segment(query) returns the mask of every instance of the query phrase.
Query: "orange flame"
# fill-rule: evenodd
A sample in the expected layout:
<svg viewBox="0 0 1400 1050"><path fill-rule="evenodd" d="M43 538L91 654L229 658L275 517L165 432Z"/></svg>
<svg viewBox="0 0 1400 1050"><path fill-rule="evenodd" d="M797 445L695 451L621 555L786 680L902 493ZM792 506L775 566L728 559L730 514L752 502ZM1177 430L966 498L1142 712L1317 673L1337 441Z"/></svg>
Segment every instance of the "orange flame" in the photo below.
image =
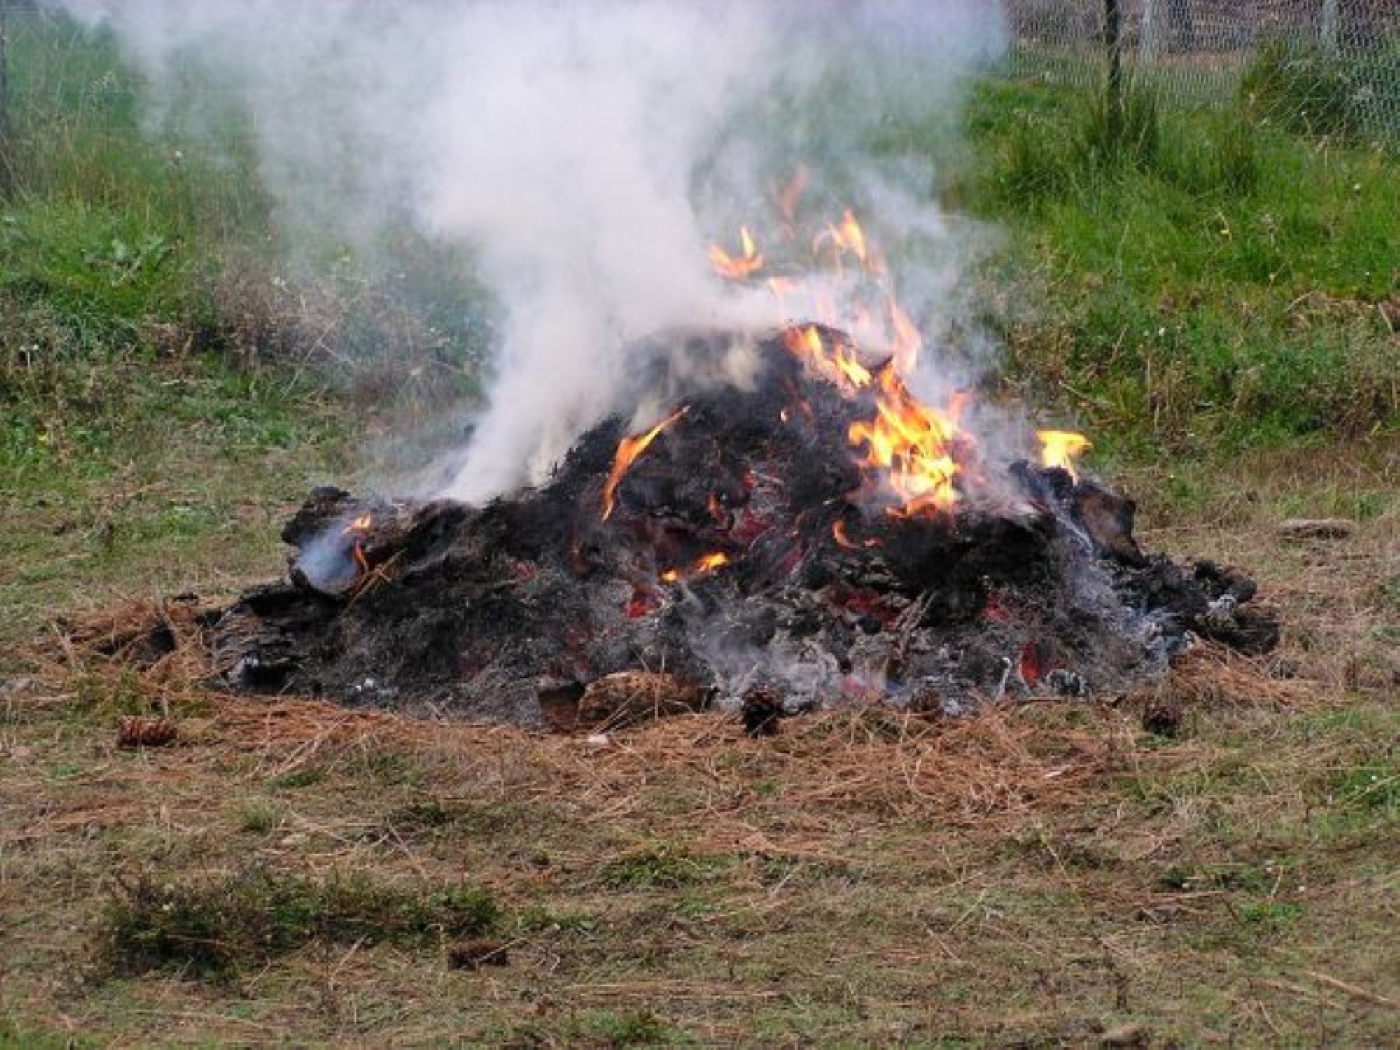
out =
<svg viewBox="0 0 1400 1050"><path fill-rule="evenodd" d="M851 252L865 265L867 258L867 245L864 232L855 218L851 210L847 208L838 224L829 227L822 239L828 237L838 249Z"/></svg>
<svg viewBox="0 0 1400 1050"><path fill-rule="evenodd" d="M853 349L839 343L832 345L829 351L818 328L809 325L803 328L790 327L784 331L785 346L795 355L811 365L820 374L848 393L871 384L872 374L856 357Z"/></svg>
<svg viewBox="0 0 1400 1050"><path fill-rule="evenodd" d="M639 455L646 449L665 428L673 423L688 411L688 406L684 406L641 435L625 437L619 444L610 473L604 485L602 501L603 507L602 519L607 520L611 515L615 507L615 496L616 490L626 472Z"/></svg>
<svg viewBox="0 0 1400 1050"><path fill-rule="evenodd" d="M716 273L727 280L736 281L744 281L764 266L764 257L758 250L755 242L747 226L741 226L740 231L741 254L734 257L718 245L712 245L709 250L709 259Z"/></svg>
<svg viewBox="0 0 1400 1050"><path fill-rule="evenodd" d="M664 583L675 583L691 575L698 575L713 571L728 564L731 560L729 556L723 552L716 551L705 554L696 560L688 570L684 570L674 568L668 569L660 573L659 578Z"/></svg>
<svg viewBox="0 0 1400 1050"><path fill-rule="evenodd" d="M866 478L862 493L878 493L890 513L902 516L948 511L982 477L973 440L959 425L966 397L956 394L943 409L921 403L902 379L916 370L925 340L913 318L900 306L882 253L848 208L809 243L812 259L836 271L837 281L802 283L787 274L764 274L767 286L785 317L806 316L816 323L789 324L783 331L784 345L814 373L833 383L843 395L869 407L869 418L850 424L847 435ZM734 257L717 246L710 249L710 259L720 276L743 281L765 265L747 226L740 228L740 254ZM1062 467L1074 475L1073 458L1090 445L1081 435L1042 431L1045 465ZM809 175L801 168L775 195L784 222L783 233L799 245L792 227ZM799 409L811 416L811 410L794 391L792 400L779 411L780 419L788 423ZM877 348L889 358L876 368L865 365L855 347ZM832 529L837 544L855 545L840 524ZM859 261L861 274L846 274L850 256ZM844 338L822 328L823 324L850 333ZM788 311L804 299L806 309Z"/></svg>
<svg viewBox="0 0 1400 1050"><path fill-rule="evenodd" d="M362 547L361 538L368 533L373 524L373 515L368 513L359 516L348 523L341 531L340 536L354 536L351 552L353 558L362 573L370 572L370 565Z"/></svg>
<svg viewBox="0 0 1400 1050"><path fill-rule="evenodd" d="M910 374L916 365L923 346L923 339L918 329L908 315L891 295L888 302L892 335L892 342L895 365L901 374Z"/></svg>
<svg viewBox="0 0 1400 1050"><path fill-rule="evenodd" d="M1074 465L1075 459L1092 445L1085 436L1073 432L1052 430L1039 430L1036 435L1042 443L1041 458L1042 465L1047 468L1060 468L1065 470L1073 480L1078 480L1078 474Z"/></svg>
<svg viewBox="0 0 1400 1050"><path fill-rule="evenodd" d="M809 178L809 173L805 166L798 166L789 180L779 189L777 201L781 213L786 224L791 227L793 223L798 203L806 188Z"/></svg>
<svg viewBox="0 0 1400 1050"><path fill-rule="evenodd" d="M867 447L859 465L876 472L902 504L888 508L891 514L907 516L950 509L959 498L956 484L962 469L953 451L959 431L956 416L959 405L955 403L947 413L921 403L913 396L893 368L886 366L880 373L880 398L876 405L876 416L872 421L851 423L847 434L852 445Z"/></svg>

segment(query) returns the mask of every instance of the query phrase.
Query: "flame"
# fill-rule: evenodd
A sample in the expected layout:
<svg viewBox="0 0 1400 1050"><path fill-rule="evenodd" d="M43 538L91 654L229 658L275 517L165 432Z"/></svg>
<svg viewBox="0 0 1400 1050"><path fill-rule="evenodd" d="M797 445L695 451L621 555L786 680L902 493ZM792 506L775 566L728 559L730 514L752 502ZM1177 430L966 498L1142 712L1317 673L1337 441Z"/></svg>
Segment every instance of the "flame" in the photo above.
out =
<svg viewBox="0 0 1400 1050"><path fill-rule="evenodd" d="M902 503L888 508L891 514L907 516L950 509L958 498L957 481L963 469L955 455L959 430L956 416L961 406L956 401L947 412L925 405L913 396L893 368L887 365L880 373L880 396L873 421L851 423L847 434L852 445L867 447L859 465L876 473Z"/></svg>
<svg viewBox="0 0 1400 1050"><path fill-rule="evenodd" d="M832 229L833 235L836 242L839 246L852 252L863 263L867 262L868 256L867 245L864 232L856 220L851 210L847 209L844 213L840 224Z"/></svg>
<svg viewBox="0 0 1400 1050"><path fill-rule="evenodd" d="M722 552L712 552L704 555L695 563L694 569L698 572L706 572L715 570L729 563L729 556Z"/></svg>
<svg viewBox="0 0 1400 1050"><path fill-rule="evenodd" d="M879 541L874 539L866 539L858 543L850 538L845 521L837 520L833 525L832 529L833 537L839 546L849 549L858 549L862 547L868 547L877 546Z"/></svg>
<svg viewBox="0 0 1400 1050"><path fill-rule="evenodd" d="M809 325L803 328L790 327L784 331L784 343L791 352L813 366L816 371L845 391L850 392L870 385L873 377L871 372L860 363L852 348L836 342L829 350L818 328Z"/></svg>
<svg viewBox="0 0 1400 1050"><path fill-rule="evenodd" d="M639 455L644 451L665 428L673 423L687 412L689 406L684 406L643 434L626 437L619 443L611 470L603 488L602 504L603 508L602 519L607 520L614 510L616 490L626 472Z"/></svg>
<svg viewBox="0 0 1400 1050"><path fill-rule="evenodd" d="M712 492L707 499L707 511L712 519L718 524L723 525L729 521L729 515L718 495Z"/></svg>
<svg viewBox="0 0 1400 1050"><path fill-rule="evenodd" d="M809 170L804 166L799 165L789 180L780 189L778 193L777 202L785 223L789 228L793 225L797 205L807 186L809 178Z"/></svg>
<svg viewBox="0 0 1400 1050"><path fill-rule="evenodd" d="M699 558L686 570L672 568L659 573L659 579L664 583L671 584L693 575L699 575L713 571L730 563L730 556L723 552L715 551L703 555Z"/></svg>
<svg viewBox="0 0 1400 1050"><path fill-rule="evenodd" d="M367 513L357 517L348 523L341 531L340 536L353 536L351 554L360 571L367 574L372 571L362 545L362 537L368 534L373 525L373 514Z"/></svg>
<svg viewBox="0 0 1400 1050"><path fill-rule="evenodd" d="M731 255L718 245L712 245L709 250L709 259L716 273L727 280L736 281L743 281L762 268L765 262L747 226L741 226L740 231L741 254L737 257Z"/></svg>
<svg viewBox="0 0 1400 1050"><path fill-rule="evenodd" d="M923 339L917 328L906 312L901 308L892 295L888 301L889 312L892 335L891 340L895 365L901 374L909 374L914 370L923 346Z"/></svg>
<svg viewBox="0 0 1400 1050"><path fill-rule="evenodd" d="M1048 430L1039 430L1036 435L1042 443L1041 458L1042 465L1047 468L1059 468L1065 470L1074 481L1079 479L1074 464L1075 459L1083 452L1091 447L1091 442L1081 434L1066 431Z"/></svg>
<svg viewBox="0 0 1400 1050"><path fill-rule="evenodd" d="M811 239L799 238L792 227L810 175L801 167L774 194L783 222L785 264L788 251L810 250L810 262L834 272L836 280L799 281L793 271L764 273L765 283L785 317L809 317L812 322L788 323L783 332L784 346L810 370L835 385L842 395L869 411L867 417L850 424L847 435L864 476L861 495L878 495L890 514L902 516L946 512L982 477L972 437L959 425L966 396L955 394L943 408L924 404L911 393L904 379L916 371L925 340L917 324L899 303L884 256L849 208ZM764 267L764 260L747 226L742 226L739 255L732 255L717 245L710 248L710 260L720 277L744 281ZM1044 445L1043 463L1074 473L1073 458L1090 445L1081 435L1046 430L1039 435ZM795 391L778 416L786 424L801 411L812 417L812 410ZM838 544L856 546L839 523L832 531ZM626 466L616 467L606 494L605 518L616 481ZM856 347L866 348L866 361L886 357L880 366L867 366ZM843 338L827 328L850 333Z"/></svg>
<svg viewBox="0 0 1400 1050"><path fill-rule="evenodd" d="M867 262L867 242L863 231L850 209L846 209L839 223L829 226L823 235L819 237L817 243L828 239L840 250L853 253L863 265Z"/></svg>

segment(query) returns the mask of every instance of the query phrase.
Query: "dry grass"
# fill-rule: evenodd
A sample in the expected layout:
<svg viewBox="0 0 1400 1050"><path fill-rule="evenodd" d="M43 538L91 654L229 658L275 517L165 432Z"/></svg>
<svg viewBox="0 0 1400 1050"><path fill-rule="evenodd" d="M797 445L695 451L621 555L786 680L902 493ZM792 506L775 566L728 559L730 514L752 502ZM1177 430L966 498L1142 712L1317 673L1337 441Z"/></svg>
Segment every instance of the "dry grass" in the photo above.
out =
<svg viewBox="0 0 1400 1050"><path fill-rule="evenodd" d="M1145 1042L1382 1043L1400 1018L1394 960L1380 949L1397 916L1395 822L1400 815L1393 680L1399 612L1393 496L1349 540L1285 546L1268 529L1284 514L1337 512L1335 491L1289 478L1288 467L1263 472L1254 500L1237 498L1226 477L1173 515L1158 508L1154 543L1254 567L1289 624L1280 664L1197 650L1158 688L1127 697L995 709L976 719L934 720L868 709L784 721L777 737L752 740L733 716L687 715L611 732L607 747L574 737L424 721L304 700L259 701L208 694L194 684L204 671L193 603L141 603L56 624L28 686L0 698L0 804L15 817L0 830L0 955L5 961L0 1037L23 1042L87 1033L104 1042L465 1041L528 1044L920 1042L1079 1044L1111 1036ZM465 879L487 891L505 915L491 942L509 965L458 969L463 946L314 937L281 955L249 961L230 980L197 980L177 967L119 978L89 964L123 880L149 876L182 897L254 865L301 886L365 876L401 902ZM174 746L131 751L116 746L121 718L153 712L179 725ZM153 618L168 625L175 647L136 672L119 670ZM1161 703L1181 709L1173 739L1143 730L1143 715Z"/></svg>

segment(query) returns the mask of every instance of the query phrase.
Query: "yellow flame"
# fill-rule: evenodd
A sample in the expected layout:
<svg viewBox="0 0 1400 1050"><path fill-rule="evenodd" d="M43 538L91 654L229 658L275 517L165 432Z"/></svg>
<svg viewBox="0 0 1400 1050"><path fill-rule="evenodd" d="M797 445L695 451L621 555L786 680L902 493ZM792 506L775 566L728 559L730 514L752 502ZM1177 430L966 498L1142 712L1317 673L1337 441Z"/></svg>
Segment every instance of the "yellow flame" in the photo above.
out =
<svg viewBox="0 0 1400 1050"><path fill-rule="evenodd" d="M667 569L659 574L659 579L664 583L675 583L691 575L697 575L707 573L730 563L730 557L723 552L715 551L701 556L685 571L675 568Z"/></svg>
<svg viewBox="0 0 1400 1050"><path fill-rule="evenodd" d="M655 439L665 428L673 423L688 411L688 406L684 406L641 435L625 437L619 444L612 467L603 489L603 520L607 520L614 510L616 490L627 470L636 459Z"/></svg>
<svg viewBox="0 0 1400 1050"><path fill-rule="evenodd" d="M867 245L864 233L851 210L846 208L839 223L829 227L826 234L838 249L851 252L864 264L867 260Z"/></svg>
<svg viewBox="0 0 1400 1050"><path fill-rule="evenodd" d="M730 560L728 555L722 552L712 552L704 555L695 562L694 570L698 572L708 572L728 564Z"/></svg>
<svg viewBox="0 0 1400 1050"><path fill-rule="evenodd" d="M1038 430L1037 435L1042 444L1041 455L1041 462L1044 467L1065 469L1074 480L1078 481L1078 474L1074 465L1076 458L1091 446L1091 442L1081 434L1066 431L1050 430Z"/></svg>
<svg viewBox="0 0 1400 1050"><path fill-rule="evenodd" d="M362 534L367 533L371 528L373 524L373 514L365 514L356 518L347 524L342 530L341 535Z"/></svg>
<svg viewBox="0 0 1400 1050"><path fill-rule="evenodd" d="M921 403L909 391L892 367L885 367L881 373L875 419L855 422L848 429L848 438L853 446L865 446L865 456L857 462L887 484L901 504L889 507L889 512L902 517L950 509L958 499L957 481L962 469L953 451L959 431L956 414L961 404L955 402L947 413Z"/></svg>

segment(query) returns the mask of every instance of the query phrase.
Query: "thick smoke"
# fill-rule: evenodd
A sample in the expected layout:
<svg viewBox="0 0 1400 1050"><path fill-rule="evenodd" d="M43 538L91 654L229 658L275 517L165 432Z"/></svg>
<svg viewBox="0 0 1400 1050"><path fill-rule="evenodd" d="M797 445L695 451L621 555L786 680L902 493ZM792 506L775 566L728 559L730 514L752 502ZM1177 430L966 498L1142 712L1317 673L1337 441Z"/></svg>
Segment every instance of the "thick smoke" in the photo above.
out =
<svg viewBox="0 0 1400 1050"><path fill-rule="evenodd" d="M488 401L447 494L476 501L540 477L581 431L606 413L637 408L618 401L638 365L631 341L670 326L770 324L777 320L771 298L723 287L707 267L706 246L771 213L775 186L800 163L812 174L808 202L826 208L826 222L850 204L903 268L901 296L930 336L946 328L967 240L928 203L934 179L925 153L898 140L903 128L946 128L966 72L1000 46L1000 18L986 0L656 0L420 2L232 0L61 0L71 15L111 26L152 84L152 120L201 117L184 92L192 66L213 77L246 110L258 145L260 170L285 230L329 232L366 247L388 223L409 221L427 236L468 245L505 312Z"/></svg>

